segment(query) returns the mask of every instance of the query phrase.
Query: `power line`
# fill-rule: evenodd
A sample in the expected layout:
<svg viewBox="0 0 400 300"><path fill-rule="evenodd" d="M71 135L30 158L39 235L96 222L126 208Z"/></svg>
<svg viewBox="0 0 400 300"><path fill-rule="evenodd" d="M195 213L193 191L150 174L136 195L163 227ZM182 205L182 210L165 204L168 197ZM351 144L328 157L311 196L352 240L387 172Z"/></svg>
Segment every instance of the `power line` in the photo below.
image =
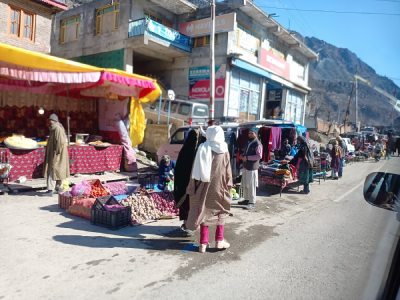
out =
<svg viewBox="0 0 400 300"><path fill-rule="evenodd" d="M263 8L276 9L292 11L296 11L313 12L332 13L341 14L352 14L371 15L379 15L396 16L400 16L400 13L392 13L376 12L372 12L352 11L341 11L331 10L311 9L307 9L287 8L280 7L266 6L262 5L259 7Z"/></svg>

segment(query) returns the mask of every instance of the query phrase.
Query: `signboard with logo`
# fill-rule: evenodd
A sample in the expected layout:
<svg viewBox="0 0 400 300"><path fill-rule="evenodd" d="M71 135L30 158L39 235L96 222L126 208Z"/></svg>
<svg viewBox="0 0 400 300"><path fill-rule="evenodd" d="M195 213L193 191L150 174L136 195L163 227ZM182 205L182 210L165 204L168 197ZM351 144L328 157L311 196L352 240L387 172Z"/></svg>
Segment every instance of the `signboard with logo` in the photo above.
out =
<svg viewBox="0 0 400 300"><path fill-rule="evenodd" d="M179 26L179 31L183 34L191 37L195 37L209 35L211 31L211 24L212 26L211 18L207 18L189 22L181 23ZM215 21L215 31L216 33L233 31L235 29L236 19L236 13L230 13L224 15L216 16Z"/></svg>
<svg viewBox="0 0 400 300"><path fill-rule="evenodd" d="M270 70L277 75L290 80L290 73L289 64L283 59L275 54L270 50L266 50L265 48L260 48L259 64L265 67Z"/></svg>
<svg viewBox="0 0 400 300"><path fill-rule="evenodd" d="M209 66L201 66L199 67L193 67L189 69L189 98L194 99L210 99L210 70ZM224 99L225 91L225 83L226 65L222 64L215 67L215 99L222 100Z"/></svg>

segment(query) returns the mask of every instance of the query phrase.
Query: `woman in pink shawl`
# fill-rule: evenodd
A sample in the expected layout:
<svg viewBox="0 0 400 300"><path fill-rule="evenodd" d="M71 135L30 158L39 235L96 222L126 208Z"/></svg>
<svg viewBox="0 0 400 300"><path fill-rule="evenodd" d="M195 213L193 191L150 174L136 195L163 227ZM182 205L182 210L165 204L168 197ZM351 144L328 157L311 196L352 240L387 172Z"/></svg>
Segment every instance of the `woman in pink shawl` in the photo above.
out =
<svg viewBox="0 0 400 300"><path fill-rule="evenodd" d="M204 253L208 245L209 239L208 229L210 224L216 224L215 245L217 249L225 249L230 247L229 243L224 240L224 218L229 215L230 205L230 189L232 186L232 177L229 154L227 145L225 141L223 129L219 126L211 126L207 128L206 135L207 141L198 148L193 166L191 178L190 182L187 188L187 193L190 198L190 209L186 227L190 230L195 230L200 226L200 241L199 252Z"/></svg>

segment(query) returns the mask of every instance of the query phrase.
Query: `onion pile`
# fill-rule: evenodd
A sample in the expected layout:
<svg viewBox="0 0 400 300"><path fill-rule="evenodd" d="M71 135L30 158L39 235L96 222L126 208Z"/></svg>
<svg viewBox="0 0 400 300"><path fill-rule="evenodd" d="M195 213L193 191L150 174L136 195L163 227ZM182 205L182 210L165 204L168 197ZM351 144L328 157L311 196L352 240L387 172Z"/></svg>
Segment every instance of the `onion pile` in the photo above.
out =
<svg viewBox="0 0 400 300"><path fill-rule="evenodd" d="M127 190L126 182L125 182L119 181L121 182L110 182L103 185L110 191L111 195L120 195L127 194L128 188Z"/></svg>
<svg viewBox="0 0 400 300"><path fill-rule="evenodd" d="M172 193L168 192L163 192L161 193L153 193L152 192L151 197L156 204L156 207L161 211L162 215L167 216L175 216L179 214L179 210L175 207L175 202L173 201L173 197Z"/></svg>

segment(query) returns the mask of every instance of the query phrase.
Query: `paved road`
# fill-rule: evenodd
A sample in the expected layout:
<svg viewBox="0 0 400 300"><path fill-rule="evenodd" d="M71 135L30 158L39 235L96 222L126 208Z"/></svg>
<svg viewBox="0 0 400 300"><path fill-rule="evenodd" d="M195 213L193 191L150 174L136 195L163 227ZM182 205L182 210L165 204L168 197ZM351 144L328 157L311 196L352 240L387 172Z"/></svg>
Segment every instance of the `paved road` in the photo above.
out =
<svg viewBox="0 0 400 300"><path fill-rule="evenodd" d="M250 212L235 208L226 228L226 236L233 246L229 250L222 252L209 252L203 255L196 252L193 241L174 236L174 230L180 223L176 220L164 220L143 226L126 228L116 231L111 231L92 225L88 222L68 215L57 208L56 197L41 197L36 194L21 196L0 196L0 299L106 299L208 299L212 297L216 299L374 299L379 287L384 268L393 240L398 237L398 223L394 213L370 206L362 199L362 187L365 176L375 170L395 172L400 170L400 158L394 158L388 161L358 163L346 166L344 178L338 181L329 180L311 185L312 193L308 197L291 190L281 195L267 195L269 190L261 189L256 211Z"/></svg>

